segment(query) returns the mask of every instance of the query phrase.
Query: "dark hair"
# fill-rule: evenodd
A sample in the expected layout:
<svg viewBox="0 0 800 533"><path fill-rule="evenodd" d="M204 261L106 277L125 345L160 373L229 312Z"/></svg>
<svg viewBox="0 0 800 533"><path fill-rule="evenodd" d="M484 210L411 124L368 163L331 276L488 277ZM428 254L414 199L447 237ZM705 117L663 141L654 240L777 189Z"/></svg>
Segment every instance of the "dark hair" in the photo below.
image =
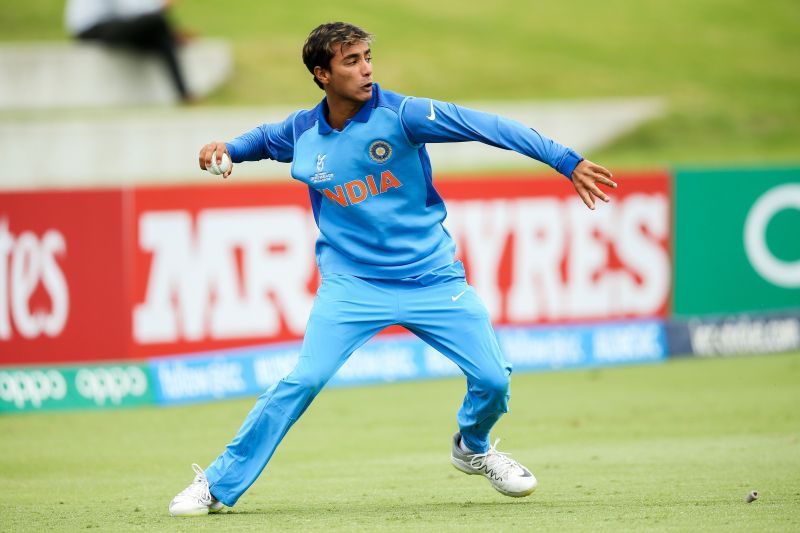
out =
<svg viewBox="0 0 800 533"><path fill-rule="evenodd" d="M318 87L323 88L322 84L314 74L314 68L318 66L329 70L331 60L335 54L334 45L348 46L362 42L371 42L373 36L357 26L343 22L324 23L315 28L309 35L304 44L302 52L303 61Z"/></svg>

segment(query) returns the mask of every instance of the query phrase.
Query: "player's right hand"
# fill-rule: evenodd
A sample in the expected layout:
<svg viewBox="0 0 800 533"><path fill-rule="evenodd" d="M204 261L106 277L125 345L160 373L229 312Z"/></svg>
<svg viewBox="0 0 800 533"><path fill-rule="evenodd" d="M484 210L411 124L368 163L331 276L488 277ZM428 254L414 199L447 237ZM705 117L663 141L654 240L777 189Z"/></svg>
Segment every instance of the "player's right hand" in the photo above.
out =
<svg viewBox="0 0 800 533"><path fill-rule="evenodd" d="M226 153L230 156L225 142L219 141L215 141L207 144L200 150L199 157L199 165L202 170L206 170L211 165L212 157L216 151L216 160L217 164L221 163L223 154ZM234 166L231 159L231 165L229 170L223 174L223 178L227 178L232 172Z"/></svg>

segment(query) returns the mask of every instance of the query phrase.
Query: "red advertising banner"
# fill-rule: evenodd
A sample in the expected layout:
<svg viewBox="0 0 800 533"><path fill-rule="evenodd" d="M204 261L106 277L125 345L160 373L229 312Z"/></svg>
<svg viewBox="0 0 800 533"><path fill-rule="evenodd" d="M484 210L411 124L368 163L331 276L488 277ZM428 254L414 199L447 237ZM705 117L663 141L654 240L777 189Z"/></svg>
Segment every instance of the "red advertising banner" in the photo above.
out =
<svg viewBox="0 0 800 533"><path fill-rule="evenodd" d="M588 210L568 181L563 179L514 179L448 180L436 186L447 201L448 215L445 225L456 240L458 253L466 265L468 279L482 298L495 322L520 324L663 316L667 313L672 283L671 250L671 181L668 173L650 173L615 177L619 187L610 193L611 203L597 202L596 210Z"/></svg>
<svg viewBox="0 0 800 533"><path fill-rule="evenodd" d="M297 338L302 335L318 282L314 253L316 229L310 209L307 189L298 183L259 185L242 185L226 182L223 186L139 189L135 193L131 242L134 276L131 316L133 352L136 356L175 354Z"/></svg>
<svg viewBox="0 0 800 533"><path fill-rule="evenodd" d="M129 357L128 341L130 337L128 284L129 274L123 248L126 237L123 215L123 190L103 190L98 191L20 192L0 194L0 365L117 359Z"/></svg>
<svg viewBox="0 0 800 533"><path fill-rule="evenodd" d="M140 188L130 190L0 193L0 365L133 358L188 353L301 338L318 283L314 247L317 231L310 209L307 189L299 184L243 184L224 182L211 186ZM440 180L436 185L449 207L445 225L455 238L470 281L482 297L497 324L527 324L663 316L668 311L672 280L670 176L664 172L616 177L621 187L612 193L612 202L589 211L580 201L569 182L562 178L492 177Z"/></svg>
<svg viewBox="0 0 800 533"><path fill-rule="evenodd" d="M584 206L567 180L556 178L452 179L436 184L447 202L449 214L445 224L455 238L471 282L485 302L495 322L519 324L662 316L667 312L672 282L670 248L670 177L665 173L621 177L611 203L591 211ZM305 188L296 184L276 185L227 185L223 187L138 190L134 210L135 273L132 324L133 349L137 357L203 351L253 343L299 339L303 333L317 283L314 253L316 232Z"/></svg>

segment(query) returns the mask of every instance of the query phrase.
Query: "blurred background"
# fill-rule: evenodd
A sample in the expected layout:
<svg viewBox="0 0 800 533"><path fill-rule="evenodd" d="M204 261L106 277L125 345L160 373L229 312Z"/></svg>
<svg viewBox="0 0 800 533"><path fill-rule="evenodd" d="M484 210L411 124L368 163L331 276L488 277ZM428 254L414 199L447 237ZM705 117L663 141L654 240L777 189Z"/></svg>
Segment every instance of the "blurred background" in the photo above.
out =
<svg viewBox="0 0 800 533"><path fill-rule="evenodd" d="M300 47L309 30L324 20L351 20L375 33L375 78L396 92L459 102L514 115L567 144L577 144L590 156L613 168L658 168L689 164L724 166L792 163L797 161L798 72L797 7L792 1L770 0L756 8L749 1L657 2L613 1L602 5L578 1L555 5L506 1L489 4L410 1L399 5L347 2L331 6L300 2L284 5L247 1L231 8L212 1L168 2L167 15L178 38L193 107L172 109L167 102L178 99L166 69L152 53L150 62L128 52L93 54L96 48L109 49L98 41L76 39L65 24L65 2L38 0L19 6L9 4L0 8L7 28L3 35L3 86L0 90L4 143L19 155L3 166L3 183L10 187L129 180L155 182L208 180L187 164L197 142L236 134L252 123L280 119L298 107L312 107L321 95L300 60ZM459 162L463 152L437 163L438 170L474 170L476 161ZM286 175L281 166L261 165L240 173L258 178ZM493 157L488 168L530 167L526 161ZM110 131L128 145L128 158L103 142ZM49 157L43 159L26 147L46 135ZM139 150L159 154L159 173L152 172L150 158L138 155ZM84 144L80 151L64 147L64 135ZM556 107L569 101L572 112Z"/></svg>
<svg viewBox="0 0 800 533"><path fill-rule="evenodd" d="M435 180L448 205L448 221L469 276L492 315L503 350L515 368L515 393L522 405L537 405L537 390L575 393L545 418L552 425L568 419L571 430L552 434L535 421L509 433L522 441L533 426L552 448L554 464L572 432L593 426L579 414L588 402L642 415L620 390L637 390L639 401L670 413L636 429L700 435L720 419L732 422L712 437L730 440L736 423L774 437L775 460L747 471L775 473L774 491L791 494L786 474L799 476L796 409L800 379L800 7L795 0L609 1L379 2L148 1L32 0L0 3L0 148L0 414L141 407L128 420L212 445L192 450L207 457L226 441L254 397L292 369L318 281L312 250L316 232L305 189L289 177L289 166L269 161L237 165L226 182L198 169L199 147L314 106L323 95L301 62L301 47L310 30L325 21L345 20L373 32L374 78L385 90L448 101L510 116L611 169L621 187L593 213L583 208L568 181L537 161L472 143L430 146ZM459 369L398 327L359 349L330 384L335 387L409 382L385 388L387 394L416 398L433 377L460 391ZM212 437L187 433L173 420L187 413L199 420L213 413L235 421ZM4 416L9 454L29 444L23 434L37 431L27 417ZM682 419L695 404L678 404L673 393L684 388L717 407ZM601 374L600 368L664 362L657 374ZM690 359L734 356L742 367L709 367ZM594 422L598 436L617 423L600 410ZM798 523L797 513L772 515L775 528ZM768 443L746 440L732 463ZM582 386L608 379L605 400ZM154 410L156 406L196 403L195 411ZM32 470L8 468L9 482L29 477ZM525 378L524 373L565 369L577 372ZM743 399L749 394L767 394L761 409ZM238 397L248 399L214 405L205 402ZM348 416L343 399L332 416ZM79 418L48 418L45 426ZM29 504L42 494L29 485Z"/></svg>

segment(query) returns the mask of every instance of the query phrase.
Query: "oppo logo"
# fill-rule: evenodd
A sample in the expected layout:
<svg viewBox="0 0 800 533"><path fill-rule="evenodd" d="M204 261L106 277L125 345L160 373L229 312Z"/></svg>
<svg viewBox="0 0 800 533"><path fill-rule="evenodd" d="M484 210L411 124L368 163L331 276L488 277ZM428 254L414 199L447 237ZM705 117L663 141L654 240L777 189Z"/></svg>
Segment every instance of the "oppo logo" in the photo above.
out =
<svg viewBox="0 0 800 533"><path fill-rule="evenodd" d="M81 368L75 373L74 384L74 391L70 392L67 380L62 372L54 369L40 370L0 371L0 400L12 404L18 409L22 409L29 405L34 408L41 408L44 403L50 401L65 401L71 403L76 391L78 396L91 401L98 406L120 405L126 397L141 397L148 391L148 378L143 370L134 366L100 368Z"/></svg>
<svg viewBox="0 0 800 533"><path fill-rule="evenodd" d="M141 396L145 394L148 386L146 374L139 368L132 366L126 367L115 367L91 369L87 368L80 369L77 373L75 379L76 390L82 397L92 400L97 406L103 406L109 403L116 405L121 404L123 399L128 396Z"/></svg>
<svg viewBox="0 0 800 533"><path fill-rule="evenodd" d="M766 232L768 225L774 216L779 212L786 209L793 209L800 210L800 184L786 184L771 189L764 194L756 201L748 214L744 228L744 244L746 253L750 262L756 271L765 279L778 286L786 288L800 288L800 259L793 261L785 261L775 256L770 250L766 241Z"/></svg>
<svg viewBox="0 0 800 533"><path fill-rule="evenodd" d="M41 407L42 403L48 400L61 400L67 395L67 382L61 373L55 370L47 370L45 371L0 371L0 398L5 402L12 403L19 409L23 409L27 403L36 408Z"/></svg>

